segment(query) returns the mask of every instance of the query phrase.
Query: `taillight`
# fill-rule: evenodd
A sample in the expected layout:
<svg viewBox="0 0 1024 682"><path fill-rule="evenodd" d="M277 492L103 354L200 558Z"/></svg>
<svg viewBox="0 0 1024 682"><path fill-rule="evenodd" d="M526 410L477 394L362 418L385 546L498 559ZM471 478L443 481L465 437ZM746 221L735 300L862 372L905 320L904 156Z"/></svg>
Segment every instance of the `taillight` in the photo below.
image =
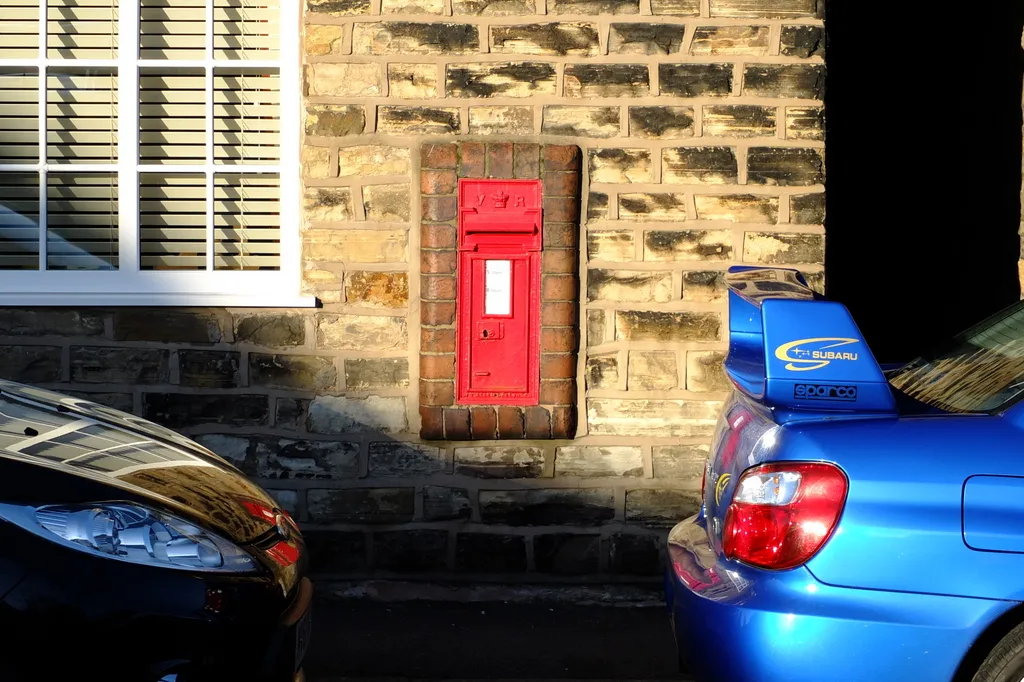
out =
<svg viewBox="0 0 1024 682"><path fill-rule="evenodd" d="M789 569L805 563L819 551L833 532L844 506L848 488L847 479L841 470L833 464L778 462L752 468L743 473L736 486L732 502L726 514L723 535L723 549L726 557L767 569Z"/></svg>

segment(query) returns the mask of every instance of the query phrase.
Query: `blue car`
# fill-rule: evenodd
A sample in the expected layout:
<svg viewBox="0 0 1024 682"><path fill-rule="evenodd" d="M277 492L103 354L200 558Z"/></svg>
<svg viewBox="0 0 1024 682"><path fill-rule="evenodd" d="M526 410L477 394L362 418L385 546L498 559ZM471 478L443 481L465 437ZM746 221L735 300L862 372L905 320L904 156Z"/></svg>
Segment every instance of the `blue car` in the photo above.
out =
<svg viewBox="0 0 1024 682"><path fill-rule="evenodd" d="M845 306L816 295L796 270L736 267L728 271L730 337L726 371L735 387L721 414L704 474L701 510L671 530L666 578L667 605L682 665L698 680L738 682L907 681L1024 681L1024 400L1024 302L1008 308L905 365L886 369L877 363Z"/></svg>

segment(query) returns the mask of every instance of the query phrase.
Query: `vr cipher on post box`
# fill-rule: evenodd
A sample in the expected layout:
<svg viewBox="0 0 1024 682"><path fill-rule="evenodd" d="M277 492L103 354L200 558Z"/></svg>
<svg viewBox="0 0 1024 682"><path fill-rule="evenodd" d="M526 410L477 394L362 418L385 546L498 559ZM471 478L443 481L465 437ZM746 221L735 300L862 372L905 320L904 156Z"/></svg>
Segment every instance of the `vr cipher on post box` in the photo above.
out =
<svg viewBox="0 0 1024 682"><path fill-rule="evenodd" d="M542 233L542 185L540 180L462 180L459 185L459 207L457 321L457 401L462 404L536 405L539 401L540 298Z"/></svg>

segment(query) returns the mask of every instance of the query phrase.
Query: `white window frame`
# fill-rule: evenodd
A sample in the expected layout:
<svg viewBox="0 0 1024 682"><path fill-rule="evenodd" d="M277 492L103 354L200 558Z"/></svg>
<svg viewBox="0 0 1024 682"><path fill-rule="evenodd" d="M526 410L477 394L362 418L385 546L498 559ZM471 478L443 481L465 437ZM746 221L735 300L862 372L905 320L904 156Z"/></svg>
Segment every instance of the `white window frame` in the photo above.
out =
<svg viewBox="0 0 1024 682"><path fill-rule="evenodd" d="M127 305L168 306L315 307L316 297L301 294L300 191L300 123L301 119L300 2L281 0L279 60L214 60L214 0L206 0L206 59L197 60L139 60L140 0L119 0L117 59L55 59L47 56L47 0L40 0L39 55L34 59L0 59L0 67L35 68L38 73L40 162L35 164L0 164L0 172L39 173L41 190L39 202L40 267L37 271L0 270L0 306L106 306ZM152 271L139 269L139 173L152 172L162 173L225 174L237 169L253 172L278 174L280 185L280 271L216 271L211 268L214 256L213 234L207 229L207 271ZM47 176L48 172L116 172L118 179L118 269L106 271L46 271L47 223ZM47 89L46 68L109 68L118 76L118 161L113 164L47 163ZM208 155L205 165L143 165L139 163L139 74L141 66L168 69L205 69L207 79L206 118ZM279 69L280 93L280 162L276 165L213 164L213 73L214 68ZM207 182L208 223L212 222L214 207L211 181Z"/></svg>

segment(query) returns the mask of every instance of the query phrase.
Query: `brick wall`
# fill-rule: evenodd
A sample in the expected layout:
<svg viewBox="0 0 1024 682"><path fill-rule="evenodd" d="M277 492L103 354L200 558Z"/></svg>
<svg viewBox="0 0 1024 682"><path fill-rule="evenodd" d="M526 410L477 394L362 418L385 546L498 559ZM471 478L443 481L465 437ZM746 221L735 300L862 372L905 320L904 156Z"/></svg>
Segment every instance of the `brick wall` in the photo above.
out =
<svg viewBox="0 0 1024 682"><path fill-rule="evenodd" d="M303 261L305 287L323 302L318 310L0 310L0 368L7 376L92 397L183 430L256 477L303 520L319 573L350 576L399 574L588 579L655 575L665 529L695 509L707 443L726 388L720 365L726 349L721 271L735 262L794 265L821 287L823 252L823 35L819 0L308 0L305 16L305 77ZM582 201L578 235L579 333L565 352L577 351L576 440L421 441L420 350L447 332L447 319L422 329L423 301L433 300L421 219L421 196L443 193L420 184L424 147L468 141L576 146L582 151Z"/></svg>

